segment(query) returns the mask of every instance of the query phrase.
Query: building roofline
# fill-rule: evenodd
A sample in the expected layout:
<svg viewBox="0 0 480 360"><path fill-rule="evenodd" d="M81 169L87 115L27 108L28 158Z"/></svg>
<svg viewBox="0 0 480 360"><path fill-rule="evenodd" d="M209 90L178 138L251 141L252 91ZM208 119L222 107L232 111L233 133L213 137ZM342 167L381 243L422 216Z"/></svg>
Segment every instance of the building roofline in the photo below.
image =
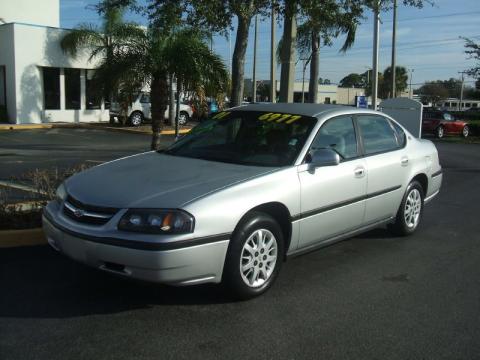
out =
<svg viewBox="0 0 480 360"><path fill-rule="evenodd" d="M74 30L70 28L65 28L49 26L45 25L35 24L20 22L5 22L7 23L0 24L0 27L8 25L18 25L34 27L39 28L43 28L59 30L63 30L67 31Z"/></svg>

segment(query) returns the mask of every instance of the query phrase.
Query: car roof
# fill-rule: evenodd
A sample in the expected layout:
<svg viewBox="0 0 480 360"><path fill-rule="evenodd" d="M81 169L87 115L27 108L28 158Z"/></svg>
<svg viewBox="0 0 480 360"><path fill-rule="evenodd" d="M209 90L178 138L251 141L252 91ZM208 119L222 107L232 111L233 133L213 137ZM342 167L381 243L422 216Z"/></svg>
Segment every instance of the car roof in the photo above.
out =
<svg viewBox="0 0 480 360"><path fill-rule="evenodd" d="M318 117L322 115L328 115L336 113L368 112L371 113L374 111L370 110L357 108L350 106L330 104L295 103L252 103L254 104L243 105L232 108L232 110L251 111L273 112L288 113L313 117Z"/></svg>

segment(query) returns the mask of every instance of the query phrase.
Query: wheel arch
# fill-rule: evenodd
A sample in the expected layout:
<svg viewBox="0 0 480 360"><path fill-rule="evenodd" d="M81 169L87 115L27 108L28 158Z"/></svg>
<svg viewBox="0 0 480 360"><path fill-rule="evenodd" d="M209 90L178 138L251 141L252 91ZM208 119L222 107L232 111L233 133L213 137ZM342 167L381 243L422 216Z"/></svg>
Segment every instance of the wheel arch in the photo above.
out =
<svg viewBox="0 0 480 360"><path fill-rule="evenodd" d="M237 224L235 228L234 232L236 232L241 224L254 212L261 212L269 215L276 220L282 231L285 243L284 244L285 253L284 256L284 260L286 259L286 255L290 246L292 235L292 230L291 215L287 207L283 203L279 202L268 202L256 206L250 209L242 216L240 220Z"/></svg>
<svg viewBox="0 0 480 360"><path fill-rule="evenodd" d="M416 175L411 179L410 183L413 181L418 181L422 187L424 193L424 197L426 197L428 192L428 178L426 174L424 173L420 173Z"/></svg>

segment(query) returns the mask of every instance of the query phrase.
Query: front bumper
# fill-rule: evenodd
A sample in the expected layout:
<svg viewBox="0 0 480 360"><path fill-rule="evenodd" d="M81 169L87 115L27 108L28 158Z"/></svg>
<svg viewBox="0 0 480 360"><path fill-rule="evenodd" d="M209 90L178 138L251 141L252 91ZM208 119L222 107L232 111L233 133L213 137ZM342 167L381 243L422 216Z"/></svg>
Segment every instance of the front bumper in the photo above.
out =
<svg viewBox="0 0 480 360"><path fill-rule="evenodd" d="M50 245L56 250L73 259L95 268L127 277L146 281L177 285L190 285L204 283L217 283L221 281L224 262L229 242L228 238L218 241L175 249L158 251L154 249L147 250L108 244L94 241L90 241L65 230L58 226L44 215L42 219L44 232Z"/></svg>

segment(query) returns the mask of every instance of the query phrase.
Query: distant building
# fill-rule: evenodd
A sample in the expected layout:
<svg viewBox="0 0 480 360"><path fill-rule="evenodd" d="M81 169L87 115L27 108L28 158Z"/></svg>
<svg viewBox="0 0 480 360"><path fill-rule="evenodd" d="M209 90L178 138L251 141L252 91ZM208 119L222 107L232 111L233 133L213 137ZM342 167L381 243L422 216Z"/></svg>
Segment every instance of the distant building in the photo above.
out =
<svg viewBox="0 0 480 360"><path fill-rule="evenodd" d="M91 86L90 80L96 65L95 61L88 62L89 54L81 51L75 59L63 53L60 47L60 40L69 30L59 28L60 20L59 0L2 0L0 4L0 13L5 23L0 25L0 106L6 106L9 123L78 122L105 121L109 119L109 114L102 101Z"/></svg>

